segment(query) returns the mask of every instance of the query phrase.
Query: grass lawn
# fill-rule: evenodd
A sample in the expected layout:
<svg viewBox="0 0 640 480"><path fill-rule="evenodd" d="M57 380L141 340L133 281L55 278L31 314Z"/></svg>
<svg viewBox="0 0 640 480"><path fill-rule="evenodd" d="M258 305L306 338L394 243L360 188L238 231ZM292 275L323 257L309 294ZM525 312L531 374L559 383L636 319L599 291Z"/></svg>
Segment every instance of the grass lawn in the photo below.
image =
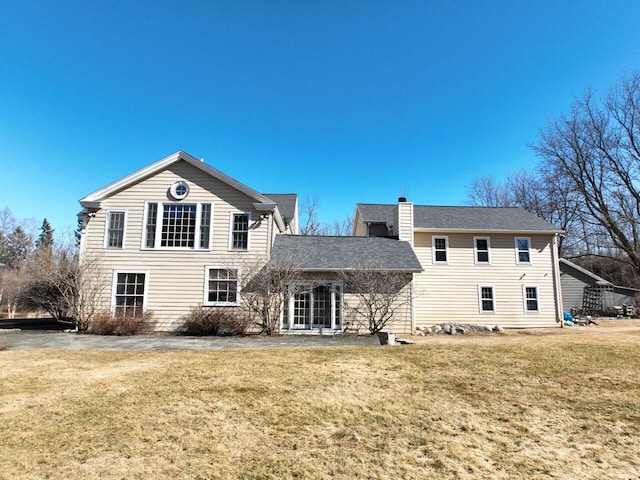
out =
<svg viewBox="0 0 640 480"><path fill-rule="evenodd" d="M365 479L486 478L635 479L640 477L640 322L607 322L602 326L471 335L419 337L414 345L393 347L342 347L212 351L126 352L40 350L0 351L0 478L5 479L139 479L162 478L191 479L245 478L250 479Z"/></svg>

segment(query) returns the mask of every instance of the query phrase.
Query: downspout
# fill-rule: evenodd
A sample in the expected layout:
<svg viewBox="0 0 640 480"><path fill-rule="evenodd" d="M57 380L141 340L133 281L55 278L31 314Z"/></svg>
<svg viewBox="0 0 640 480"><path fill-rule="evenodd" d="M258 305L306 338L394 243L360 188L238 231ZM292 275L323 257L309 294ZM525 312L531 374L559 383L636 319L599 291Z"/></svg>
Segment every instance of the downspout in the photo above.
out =
<svg viewBox="0 0 640 480"><path fill-rule="evenodd" d="M564 320L562 300L560 279L559 274L558 242L558 234L554 234L552 242L552 248L553 276L555 300L556 312L556 319L560 324L560 328L564 328Z"/></svg>
<svg viewBox="0 0 640 480"><path fill-rule="evenodd" d="M414 283L414 275L412 272L412 278L410 284L410 291L411 299L410 297L411 319L411 335L415 335L414 334L416 330L415 307Z"/></svg>

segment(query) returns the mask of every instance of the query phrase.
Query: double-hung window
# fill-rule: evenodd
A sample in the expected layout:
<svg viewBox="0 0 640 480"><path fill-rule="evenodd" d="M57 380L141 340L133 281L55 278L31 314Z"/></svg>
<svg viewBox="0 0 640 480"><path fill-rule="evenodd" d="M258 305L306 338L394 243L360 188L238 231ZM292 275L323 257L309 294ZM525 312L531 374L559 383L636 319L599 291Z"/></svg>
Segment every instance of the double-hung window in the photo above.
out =
<svg viewBox="0 0 640 480"><path fill-rule="evenodd" d="M525 237L515 237L516 259L516 263L521 264L531 264L530 239Z"/></svg>
<svg viewBox="0 0 640 480"><path fill-rule="evenodd" d="M249 250L249 240L250 218L250 213L231 213L230 238L229 250L244 251Z"/></svg>
<svg viewBox="0 0 640 480"><path fill-rule="evenodd" d="M475 264L490 264L490 237L474 237L474 246Z"/></svg>
<svg viewBox="0 0 640 480"><path fill-rule="evenodd" d="M444 236L433 236L433 263L448 263L448 237Z"/></svg>
<svg viewBox="0 0 640 480"><path fill-rule="evenodd" d="M495 313L495 305L494 286L484 286L480 285L482 286L478 286L479 298L479 305L481 313Z"/></svg>
<svg viewBox="0 0 640 480"><path fill-rule="evenodd" d="M118 317L122 316L134 318L140 317L144 313L145 305L145 297L147 276L146 272L126 272L118 271L114 273L113 294L112 304L113 306L113 314Z"/></svg>
<svg viewBox="0 0 640 480"><path fill-rule="evenodd" d="M536 286L524 286L523 289L524 293L525 311L527 313L539 312L538 289Z"/></svg>
<svg viewBox="0 0 640 480"><path fill-rule="evenodd" d="M126 211L109 211L107 214L107 228L105 238L105 247L110 248L123 248L124 243L124 239L126 215Z"/></svg>
<svg viewBox="0 0 640 480"><path fill-rule="evenodd" d="M211 306L232 306L238 304L238 296L239 292L238 281L238 269L232 268L206 267L205 296L204 301L204 305Z"/></svg>
<svg viewBox="0 0 640 480"><path fill-rule="evenodd" d="M211 218L212 206L208 203L162 203L149 202L146 207L145 224L145 235L144 244L145 248L171 248L194 249L208 249L210 244Z"/></svg>

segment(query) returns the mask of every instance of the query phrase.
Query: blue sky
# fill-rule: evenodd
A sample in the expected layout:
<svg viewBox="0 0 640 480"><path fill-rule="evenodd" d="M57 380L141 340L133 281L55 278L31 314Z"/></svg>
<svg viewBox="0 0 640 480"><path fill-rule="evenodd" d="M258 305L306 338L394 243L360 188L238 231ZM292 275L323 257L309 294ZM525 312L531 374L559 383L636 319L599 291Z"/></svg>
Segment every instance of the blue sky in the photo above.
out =
<svg viewBox="0 0 640 480"><path fill-rule="evenodd" d="M418 204L464 205L470 181L491 174L499 179L509 172L534 166L538 161L525 144L536 141L537 133L554 114L562 113L589 85L602 93L622 76L639 69L640 43L637 29L640 5L637 0L581 1L335 1L107 1L0 1L0 207L9 206L18 218L48 218L57 230L75 226L79 198L135 170L182 149L259 191L292 193L319 197L321 219L328 222L352 214L356 202L392 203L401 195Z"/></svg>

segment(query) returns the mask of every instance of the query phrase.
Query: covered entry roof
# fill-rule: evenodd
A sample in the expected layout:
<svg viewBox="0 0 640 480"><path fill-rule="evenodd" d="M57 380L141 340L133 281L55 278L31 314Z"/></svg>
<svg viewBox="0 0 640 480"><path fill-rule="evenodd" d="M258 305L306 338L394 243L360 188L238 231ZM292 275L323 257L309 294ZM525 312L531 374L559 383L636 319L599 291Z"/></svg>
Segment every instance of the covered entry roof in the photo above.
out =
<svg viewBox="0 0 640 480"><path fill-rule="evenodd" d="M409 243L389 238L375 237L317 236L278 235L274 243L272 261L293 265L301 270L308 271L339 271L369 269L373 271L380 270L414 273L424 271Z"/></svg>

